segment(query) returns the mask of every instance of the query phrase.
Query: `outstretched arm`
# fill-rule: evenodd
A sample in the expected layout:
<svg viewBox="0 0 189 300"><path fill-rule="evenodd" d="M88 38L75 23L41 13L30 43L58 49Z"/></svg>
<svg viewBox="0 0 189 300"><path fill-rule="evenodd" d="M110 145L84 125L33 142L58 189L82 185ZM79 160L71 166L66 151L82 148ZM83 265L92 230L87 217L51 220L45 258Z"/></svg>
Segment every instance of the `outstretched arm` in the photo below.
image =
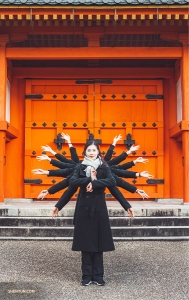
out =
<svg viewBox="0 0 189 300"><path fill-rule="evenodd" d="M132 185L131 184L116 176L115 179L116 177L116 182L117 186L118 186L132 193L136 193L135 192L139 194L143 199L146 198L150 198L145 192L144 190L137 189L136 186Z"/></svg>
<svg viewBox="0 0 189 300"><path fill-rule="evenodd" d="M38 196L37 199L41 199L41 200L46 196L49 194L55 194L55 193L60 191L61 190L66 188L66 186L67 188L69 184L69 180L67 179L65 179L60 182L54 185L47 190L42 190Z"/></svg>
<svg viewBox="0 0 189 300"><path fill-rule="evenodd" d="M76 151L76 148L74 148L71 142L71 139L69 135L62 132L61 136L67 141L69 148L71 156L72 161L76 162L74 163L79 163L79 158Z"/></svg>
<svg viewBox="0 0 189 300"><path fill-rule="evenodd" d="M122 139L122 137L120 133L119 135L114 137L112 145L110 145L110 146L105 156L104 155L104 160L107 161L109 161L112 157L114 148L115 148L117 142Z"/></svg>
<svg viewBox="0 0 189 300"><path fill-rule="evenodd" d="M126 170L132 168L134 165L135 167L135 164L140 162L141 163L145 163L145 165L147 161L148 163L148 159L145 159L141 157L136 158L135 160L128 162L127 163L115 166L111 166L114 168L115 167L119 169L123 169Z"/></svg>
<svg viewBox="0 0 189 300"><path fill-rule="evenodd" d="M126 159L126 158L131 152L136 151L141 147L139 145L137 146L132 145L128 151L127 152L123 152L122 154L107 162L109 166L111 166L116 165L120 163L124 160Z"/></svg>
<svg viewBox="0 0 189 300"><path fill-rule="evenodd" d="M57 203L56 203L54 208L52 212L52 218L55 218L58 214L58 213L70 200L77 190L77 188L74 188L70 186L68 188L63 194Z"/></svg>
<svg viewBox="0 0 189 300"><path fill-rule="evenodd" d="M61 169L69 168L73 168L77 165L74 164L62 162L57 160L51 159L50 164L52 164L52 165Z"/></svg>
<svg viewBox="0 0 189 300"><path fill-rule="evenodd" d="M150 179L154 177L154 176L150 174L146 171L138 172L134 172L120 169L116 168L113 168L112 166L111 171L118 176L125 178L129 178L144 177Z"/></svg>

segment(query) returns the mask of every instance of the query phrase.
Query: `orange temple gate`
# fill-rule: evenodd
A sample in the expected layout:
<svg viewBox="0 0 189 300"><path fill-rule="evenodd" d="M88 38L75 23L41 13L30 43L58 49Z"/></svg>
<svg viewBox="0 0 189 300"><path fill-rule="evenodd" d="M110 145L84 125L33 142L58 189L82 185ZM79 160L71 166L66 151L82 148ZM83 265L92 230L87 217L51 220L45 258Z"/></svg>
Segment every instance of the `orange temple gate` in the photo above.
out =
<svg viewBox="0 0 189 300"><path fill-rule="evenodd" d="M189 139L189 108L188 13L187 4L178 6L135 6L69 7L45 7L33 6L32 9L26 6L12 7L1 6L0 21L0 135L0 202L7 198L36 198L42 189L47 189L62 178L31 175L31 169L37 168L50 169L49 163L36 161L36 156L41 154L41 146L48 144L56 151L70 157L68 145L63 144L61 150L57 150L56 139L58 134L63 132L70 134L73 144L77 149L80 156L84 144L91 134L102 143L101 149L105 154L115 135L122 134L123 138L116 146L114 156L126 150L126 141L129 137L141 146L139 151L130 155L128 161L140 156L146 157L150 162L146 165L137 165L132 170L138 171L147 170L154 175L154 181L150 182L143 178L128 181L147 192L151 199L162 198L183 198L185 203L189 203L189 157L188 153ZM122 190L125 197L134 199L139 196ZM62 193L56 193L52 198L59 198ZM111 195L106 196L111 199Z"/></svg>

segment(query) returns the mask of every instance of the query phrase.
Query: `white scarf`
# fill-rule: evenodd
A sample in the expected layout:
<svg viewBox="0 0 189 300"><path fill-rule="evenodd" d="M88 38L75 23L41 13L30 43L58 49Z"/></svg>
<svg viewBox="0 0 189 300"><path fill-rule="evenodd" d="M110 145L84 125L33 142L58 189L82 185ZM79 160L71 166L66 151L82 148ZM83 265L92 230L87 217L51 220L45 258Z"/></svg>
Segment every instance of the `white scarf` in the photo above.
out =
<svg viewBox="0 0 189 300"><path fill-rule="evenodd" d="M89 158L88 159L85 155L83 162L80 164L86 165L87 167L84 171L86 172L86 176L89 177L91 176L91 169L92 167L96 170L101 164L102 166L102 162L100 158L95 158L97 159L93 160Z"/></svg>

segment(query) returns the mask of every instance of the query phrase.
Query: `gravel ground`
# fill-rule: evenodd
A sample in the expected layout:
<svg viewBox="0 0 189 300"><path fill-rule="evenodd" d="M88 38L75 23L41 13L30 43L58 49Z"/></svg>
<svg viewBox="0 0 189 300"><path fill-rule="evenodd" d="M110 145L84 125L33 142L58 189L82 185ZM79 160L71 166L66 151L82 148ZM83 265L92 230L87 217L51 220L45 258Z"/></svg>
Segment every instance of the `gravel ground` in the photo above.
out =
<svg viewBox="0 0 189 300"><path fill-rule="evenodd" d="M58 300L136 300L189 300L189 241L177 241L173 242L161 241L147 241L115 242L116 251L105 253L104 256L105 276L106 284L104 287L93 285L86 287L81 286L81 277L80 252L71 252L71 246L72 242L50 241L0 241L0 300L23 300L27 299Z"/></svg>

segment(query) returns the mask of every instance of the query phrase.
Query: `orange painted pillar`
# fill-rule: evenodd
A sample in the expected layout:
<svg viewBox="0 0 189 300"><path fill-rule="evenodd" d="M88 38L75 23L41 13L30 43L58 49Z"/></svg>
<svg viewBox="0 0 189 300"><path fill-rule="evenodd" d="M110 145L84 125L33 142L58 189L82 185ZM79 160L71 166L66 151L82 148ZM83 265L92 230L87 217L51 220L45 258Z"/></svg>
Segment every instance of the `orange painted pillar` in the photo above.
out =
<svg viewBox="0 0 189 300"><path fill-rule="evenodd" d="M8 35L4 34L0 34L0 85L0 121L6 121L6 90L7 72L6 51L6 47L5 49L6 44L8 41ZM5 166L6 160L5 153L6 133L0 126L0 202L4 202L4 191L5 171Z"/></svg>
<svg viewBox="0 0 189 300"><path fill-rule="evenodd" d="M179 38L183 45L183 51L181 69L182 91L182 120L184 120L189 121L189 55L188 38L188 34L181 34L180 33ZM187 130L182 132L182 139L183 161L183 192L183 197L184 203L185 203L189 204L189 130Z"/></svg>

